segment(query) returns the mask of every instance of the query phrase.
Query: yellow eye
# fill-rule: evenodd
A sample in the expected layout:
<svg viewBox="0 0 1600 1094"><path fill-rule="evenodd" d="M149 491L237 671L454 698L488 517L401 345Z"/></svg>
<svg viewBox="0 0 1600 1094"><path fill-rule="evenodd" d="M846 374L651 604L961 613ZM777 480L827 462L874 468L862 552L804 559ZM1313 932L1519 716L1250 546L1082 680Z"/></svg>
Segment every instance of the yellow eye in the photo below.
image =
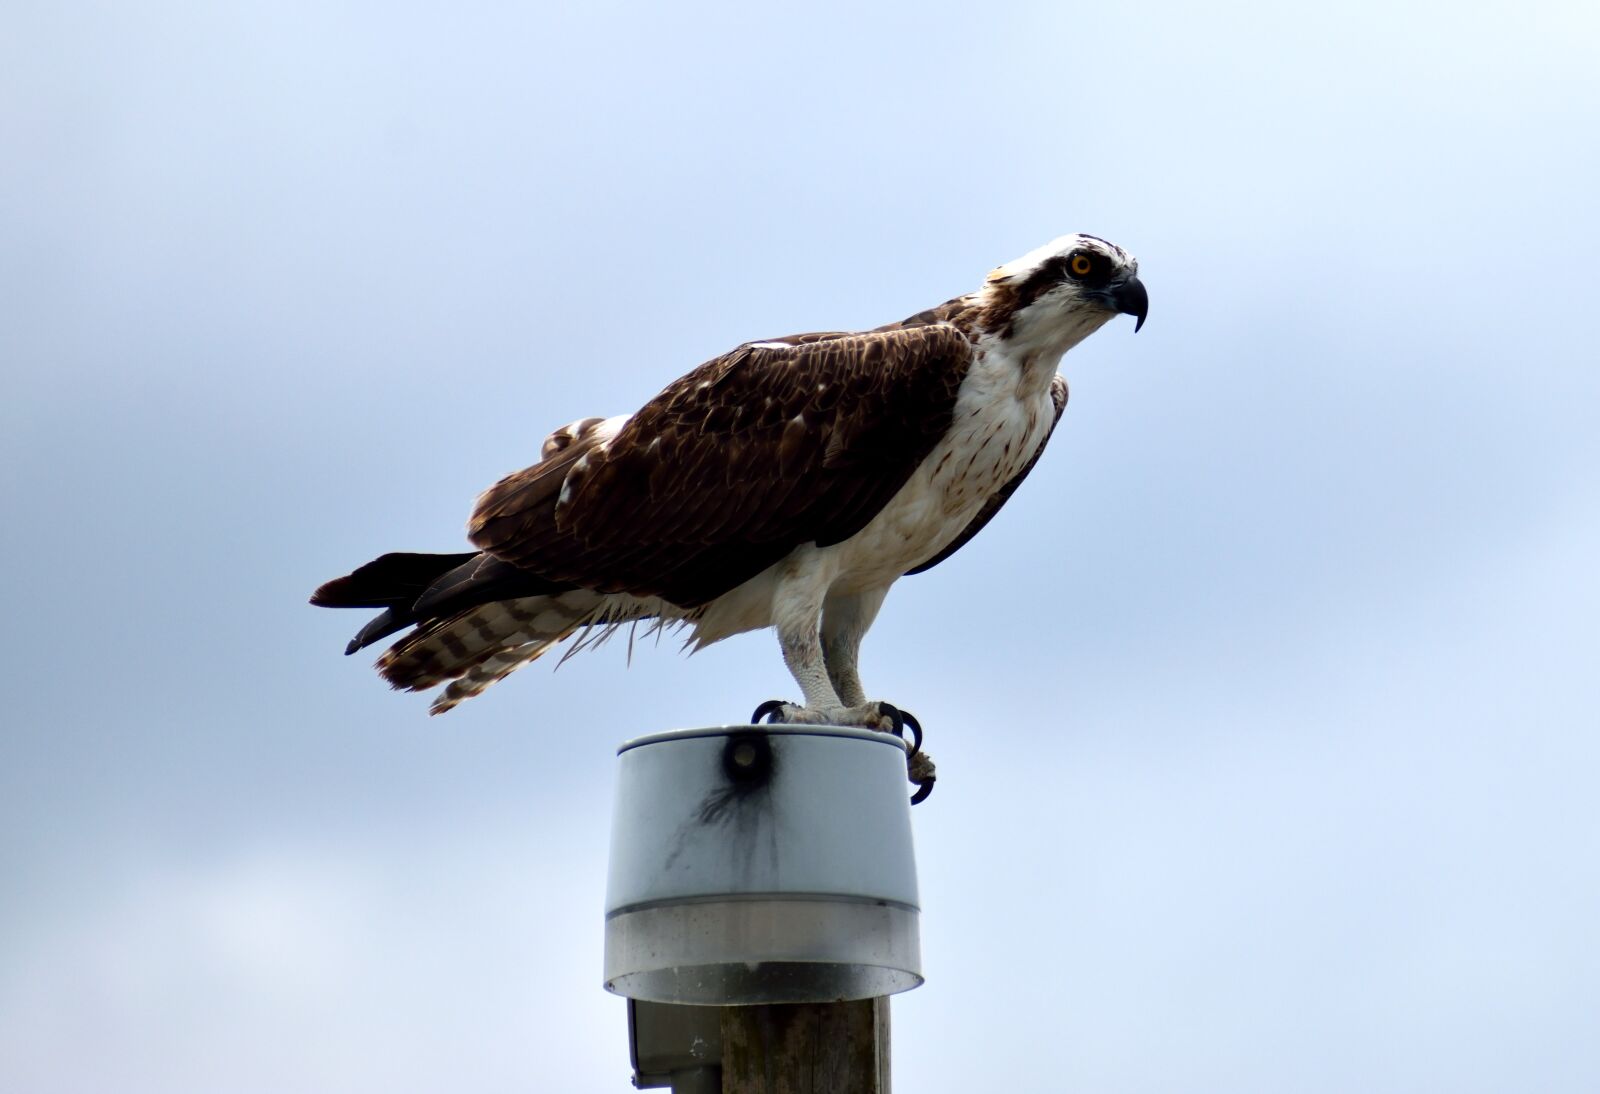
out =
<svg viewBox="0 0 1600 1094"><path fill-rule="evenodd" d="M1081 253L1071 256L1069 263L1070 272L1077 277L1087 276L1092 268L1092 263L1089 257Z"/></svg>

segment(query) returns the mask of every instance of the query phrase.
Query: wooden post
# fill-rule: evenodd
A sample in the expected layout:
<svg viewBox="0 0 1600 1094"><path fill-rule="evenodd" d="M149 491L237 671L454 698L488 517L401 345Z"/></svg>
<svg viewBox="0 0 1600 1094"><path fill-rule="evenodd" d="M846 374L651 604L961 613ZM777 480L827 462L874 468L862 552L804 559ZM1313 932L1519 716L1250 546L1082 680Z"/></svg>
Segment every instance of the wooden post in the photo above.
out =
<svg viewBox="0 0 1600 1094"><path fill-rule="evenodd" d="M890 1094L889 1003L888 997L840 1003L733 1006L722 1008L722 1094Z"/></svg>

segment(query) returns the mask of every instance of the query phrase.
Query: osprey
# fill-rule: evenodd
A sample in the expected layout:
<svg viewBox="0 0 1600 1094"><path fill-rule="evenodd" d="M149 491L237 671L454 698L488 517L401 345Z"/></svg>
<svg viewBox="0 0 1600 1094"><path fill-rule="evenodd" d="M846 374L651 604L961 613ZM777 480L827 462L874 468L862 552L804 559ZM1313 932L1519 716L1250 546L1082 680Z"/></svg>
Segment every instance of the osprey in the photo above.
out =
<svg viewBox="0 0 1600 1094"><path fill-rule="evenodd" d="M868 698L856 667L860 644L895 580L935 566L968 542L999 510L1037 461L1067 401L1067 384L1055 371L1062 355L1120 312L1144 321L1149 303L1132 255L1105 240L1082 234L1062 237L992 271L979 289L901 321L863 332L811 333L743 344L672 383L632 416L581 419L549 434L538 462L499 481L479 497L467 530L476 551L456 554L389 553L315 590L313 605L383 609L349 643L347 654L409 627L376 665L393 687L420 691L445 684L430 712L445 712L582 629L599 628L600 637L636 620L688 626L692 649L750 630L773 627L804 701L764 703L756 714L775 721L901 729L901 712Z"/></svg>

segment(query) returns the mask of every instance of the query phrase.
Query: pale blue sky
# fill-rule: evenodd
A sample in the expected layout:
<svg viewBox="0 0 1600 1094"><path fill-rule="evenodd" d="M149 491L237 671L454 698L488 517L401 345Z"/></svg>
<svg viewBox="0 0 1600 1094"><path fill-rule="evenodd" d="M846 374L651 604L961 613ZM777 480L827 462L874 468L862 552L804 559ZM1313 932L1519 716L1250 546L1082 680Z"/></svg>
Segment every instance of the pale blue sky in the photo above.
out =
<svg viewBox="0 0 1600 1094"><path fill-rule="evenodd" d="M0 33L0 563L8 575L0 772L0 1089L19 1092L628 1091L623 1005L600 989L601 905L615 743L660 728L723 722L792 687L770 636L745 636L696 656L620 646L520 674L442 720L339 653L360 617L305 607L312 586L386 549L459 550L471 498L571 418L628 411L690 366L747 338L884 323L976 286L987 269L1066 231L1091 230L1138 253L1153 305L1143 332L1115 322L1064 360L1073 400L1044 460L1002 517L949 564L897 586L863 652L867 687L921 715L943 778L917 817L928 985L895 1001L895 1078L907 1091L1591 1091L1600 1087L1600 812L1593 787L1600 758L1600 380L1590 327L1600 284L1600 20L1591 4L1111 5L404 5L13 3Z"/></svg>

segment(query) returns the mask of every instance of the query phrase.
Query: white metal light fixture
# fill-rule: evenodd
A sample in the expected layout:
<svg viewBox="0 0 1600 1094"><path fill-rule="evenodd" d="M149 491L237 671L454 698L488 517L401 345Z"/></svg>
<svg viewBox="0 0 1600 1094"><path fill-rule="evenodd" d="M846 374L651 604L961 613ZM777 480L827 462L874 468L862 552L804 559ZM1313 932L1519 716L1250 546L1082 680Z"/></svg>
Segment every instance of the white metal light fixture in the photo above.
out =
<svg viewBox="0 0 1600 1094"><path fill-rule="evenodd" d="M661 1003L712 1005L829 1002L885 996L920 985L919 905L906 785L906 746L890 734L840 727L746 725L660 733L621 745L606 905L605 987L621 996Z"/></svg>

